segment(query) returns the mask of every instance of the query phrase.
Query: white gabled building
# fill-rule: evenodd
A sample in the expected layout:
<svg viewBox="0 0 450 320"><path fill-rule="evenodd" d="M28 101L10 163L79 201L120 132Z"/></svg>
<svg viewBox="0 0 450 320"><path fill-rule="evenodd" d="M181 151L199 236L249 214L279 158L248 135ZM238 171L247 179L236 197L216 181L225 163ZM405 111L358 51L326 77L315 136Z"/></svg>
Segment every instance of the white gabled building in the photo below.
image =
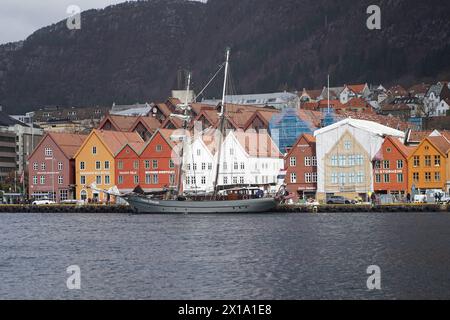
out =
<svg viewBox="0 0 450 320"><path fill-rule="evenodd" d="M366 200L369 193L373 191L373 162L374 158L384 141L384 136L390 136L404 140L405 135L403 132L390 128L374 122L363 120L358 120L349 118L315 131L318 172L317 193L318 200L325 201L328 196L337 195L343 196L351 200L356 197L360 197Z"/></svg>
<svg viewBox="0 0 450 320"><path fill-rule="evenodd" d="M220 187L245 186L258 186L272 192L277 190L279 182L278 177L279 173L283 170L284 162L281 153L269 134L252 132L230 131L225 138L222 145L221 159L220 164L220 173L218 179L218 184ZM217 150L216 141L212 133L200 136L193 140L191 147L187 148L184 159L185 165L184 190L188 192L208 193L213 191L216 168Z"/></svg>

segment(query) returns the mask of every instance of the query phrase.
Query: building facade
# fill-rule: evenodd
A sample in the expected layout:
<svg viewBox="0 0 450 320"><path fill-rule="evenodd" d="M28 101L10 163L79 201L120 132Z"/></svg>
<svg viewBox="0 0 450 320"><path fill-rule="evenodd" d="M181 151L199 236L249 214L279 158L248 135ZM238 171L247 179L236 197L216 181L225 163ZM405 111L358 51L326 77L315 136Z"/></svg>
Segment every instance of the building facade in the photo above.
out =
<svg viewBox="0 0 450 320"><path fill-rule="evenodd" d="M285 183L287 187L287 191L293 196L294 200L314 198L315 200L317 189L317 168L316 145L316 139L311 135L303 134L289 151L284 159L284 167L286 170L286 174Z"/></svg>
<svg viewBox="0 0 450 320"><path fill-rule="evenodd" d="M74 157L75 153L84 141L87 136L76 134L47 133L35 149L28 159L29 185L28 191L30 199L37 199L48 198L59 203L65 200L75 199L75 162Z"/></svg>

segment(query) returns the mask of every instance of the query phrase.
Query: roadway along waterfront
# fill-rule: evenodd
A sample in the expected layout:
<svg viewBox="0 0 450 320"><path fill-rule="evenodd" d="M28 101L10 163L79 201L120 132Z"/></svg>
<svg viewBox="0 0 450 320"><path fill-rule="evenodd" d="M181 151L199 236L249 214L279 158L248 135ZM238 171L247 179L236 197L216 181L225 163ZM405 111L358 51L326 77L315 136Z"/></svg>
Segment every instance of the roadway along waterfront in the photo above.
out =
<svg viewBox="0 0 450 320"><path fill-rule="evenodd" d="M278 214L262 215L166 215L90 214L6 213L0 214L0 299L30 298L113 299L332 299L362 298L367 299L421 299L450 299L450 215L443 213L409 213ZM381 290L368 291L366 269L373 264L381 268ZM79 266L81 273L81 290L68 290L66 284L68 276L67 266Z"/></svg>

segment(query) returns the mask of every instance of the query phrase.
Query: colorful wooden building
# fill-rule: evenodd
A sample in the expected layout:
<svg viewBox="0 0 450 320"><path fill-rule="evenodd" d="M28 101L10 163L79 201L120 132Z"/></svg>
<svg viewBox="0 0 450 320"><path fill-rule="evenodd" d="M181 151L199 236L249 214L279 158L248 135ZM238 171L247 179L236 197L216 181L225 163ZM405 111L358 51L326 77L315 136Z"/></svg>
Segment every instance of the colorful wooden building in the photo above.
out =
<svg viewBox="0 0 450 320"><path fill-rule="evenodd" d="M411 192L408 182L408 158L410 153L414 151L415 147L407 147L397 138L389 136L385 138L384 142L375 157L373 166L374 170L374 192L378 194L388 194L402 198Z"/></svg>
<svg viewBox="0 0 450 320"><path fill-rule="evenodd" d="M48 198L57 202L73 199L75 198L75 162L74 157L76 152L88 136L79 134L53 133L47 133L31 154L29 158L29 165L28 169L29 175L29 198L36 199Z"/></svg>
<svg viewBox="0 0 450 320"><path fill-rule="evenodd" d="M95 202L105 202L109 200L107 196L91 189L90 186L93 182L101 189L109 189L116 185L116 158L119 152L123 151L125 145L129 144L138 149L137 145L145 143L137 132L125 132L98 130L93 130L84 142L75 155L76 189L76 199L85 200Z"/></svg>
<svg viewBox="0 0 450 320"><path fill-rule="evenodd" d="M445 191L449 191L447 182L448 178L448 157L450 150L450 142L445 136L438 135L434 136L429 136L424 139L410 155L408 159L408 172L409 188L414 193L424 193L428 190L432 190L437 189Z"/></svg>

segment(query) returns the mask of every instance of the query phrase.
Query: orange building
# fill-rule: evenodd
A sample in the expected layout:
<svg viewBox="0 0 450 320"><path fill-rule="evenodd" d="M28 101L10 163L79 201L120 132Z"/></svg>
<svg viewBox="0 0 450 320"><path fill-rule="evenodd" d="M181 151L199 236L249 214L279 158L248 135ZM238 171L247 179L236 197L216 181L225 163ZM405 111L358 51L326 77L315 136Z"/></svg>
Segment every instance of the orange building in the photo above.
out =
<svg viewBox="0 0 450 320"><path fill-rule="evenodd" d="M421 142L414 151L410 155L408 159L408 182L410 190L416 190L416 193L424 193L430 189L434 189L447 190L447 176L448 156L450 149L450 142L443 136L429 136L421 141Z"/></svg>
<svg viewBox="0 0 450 320"><path fill-rule="evenodd" d="M387 136L375 158L374 165L374 191L378 194L389 194L402 197L406 196L411 190L408 183L408 158L410 153L413 152L414 148L406 147L398 138Z"/></svg>

